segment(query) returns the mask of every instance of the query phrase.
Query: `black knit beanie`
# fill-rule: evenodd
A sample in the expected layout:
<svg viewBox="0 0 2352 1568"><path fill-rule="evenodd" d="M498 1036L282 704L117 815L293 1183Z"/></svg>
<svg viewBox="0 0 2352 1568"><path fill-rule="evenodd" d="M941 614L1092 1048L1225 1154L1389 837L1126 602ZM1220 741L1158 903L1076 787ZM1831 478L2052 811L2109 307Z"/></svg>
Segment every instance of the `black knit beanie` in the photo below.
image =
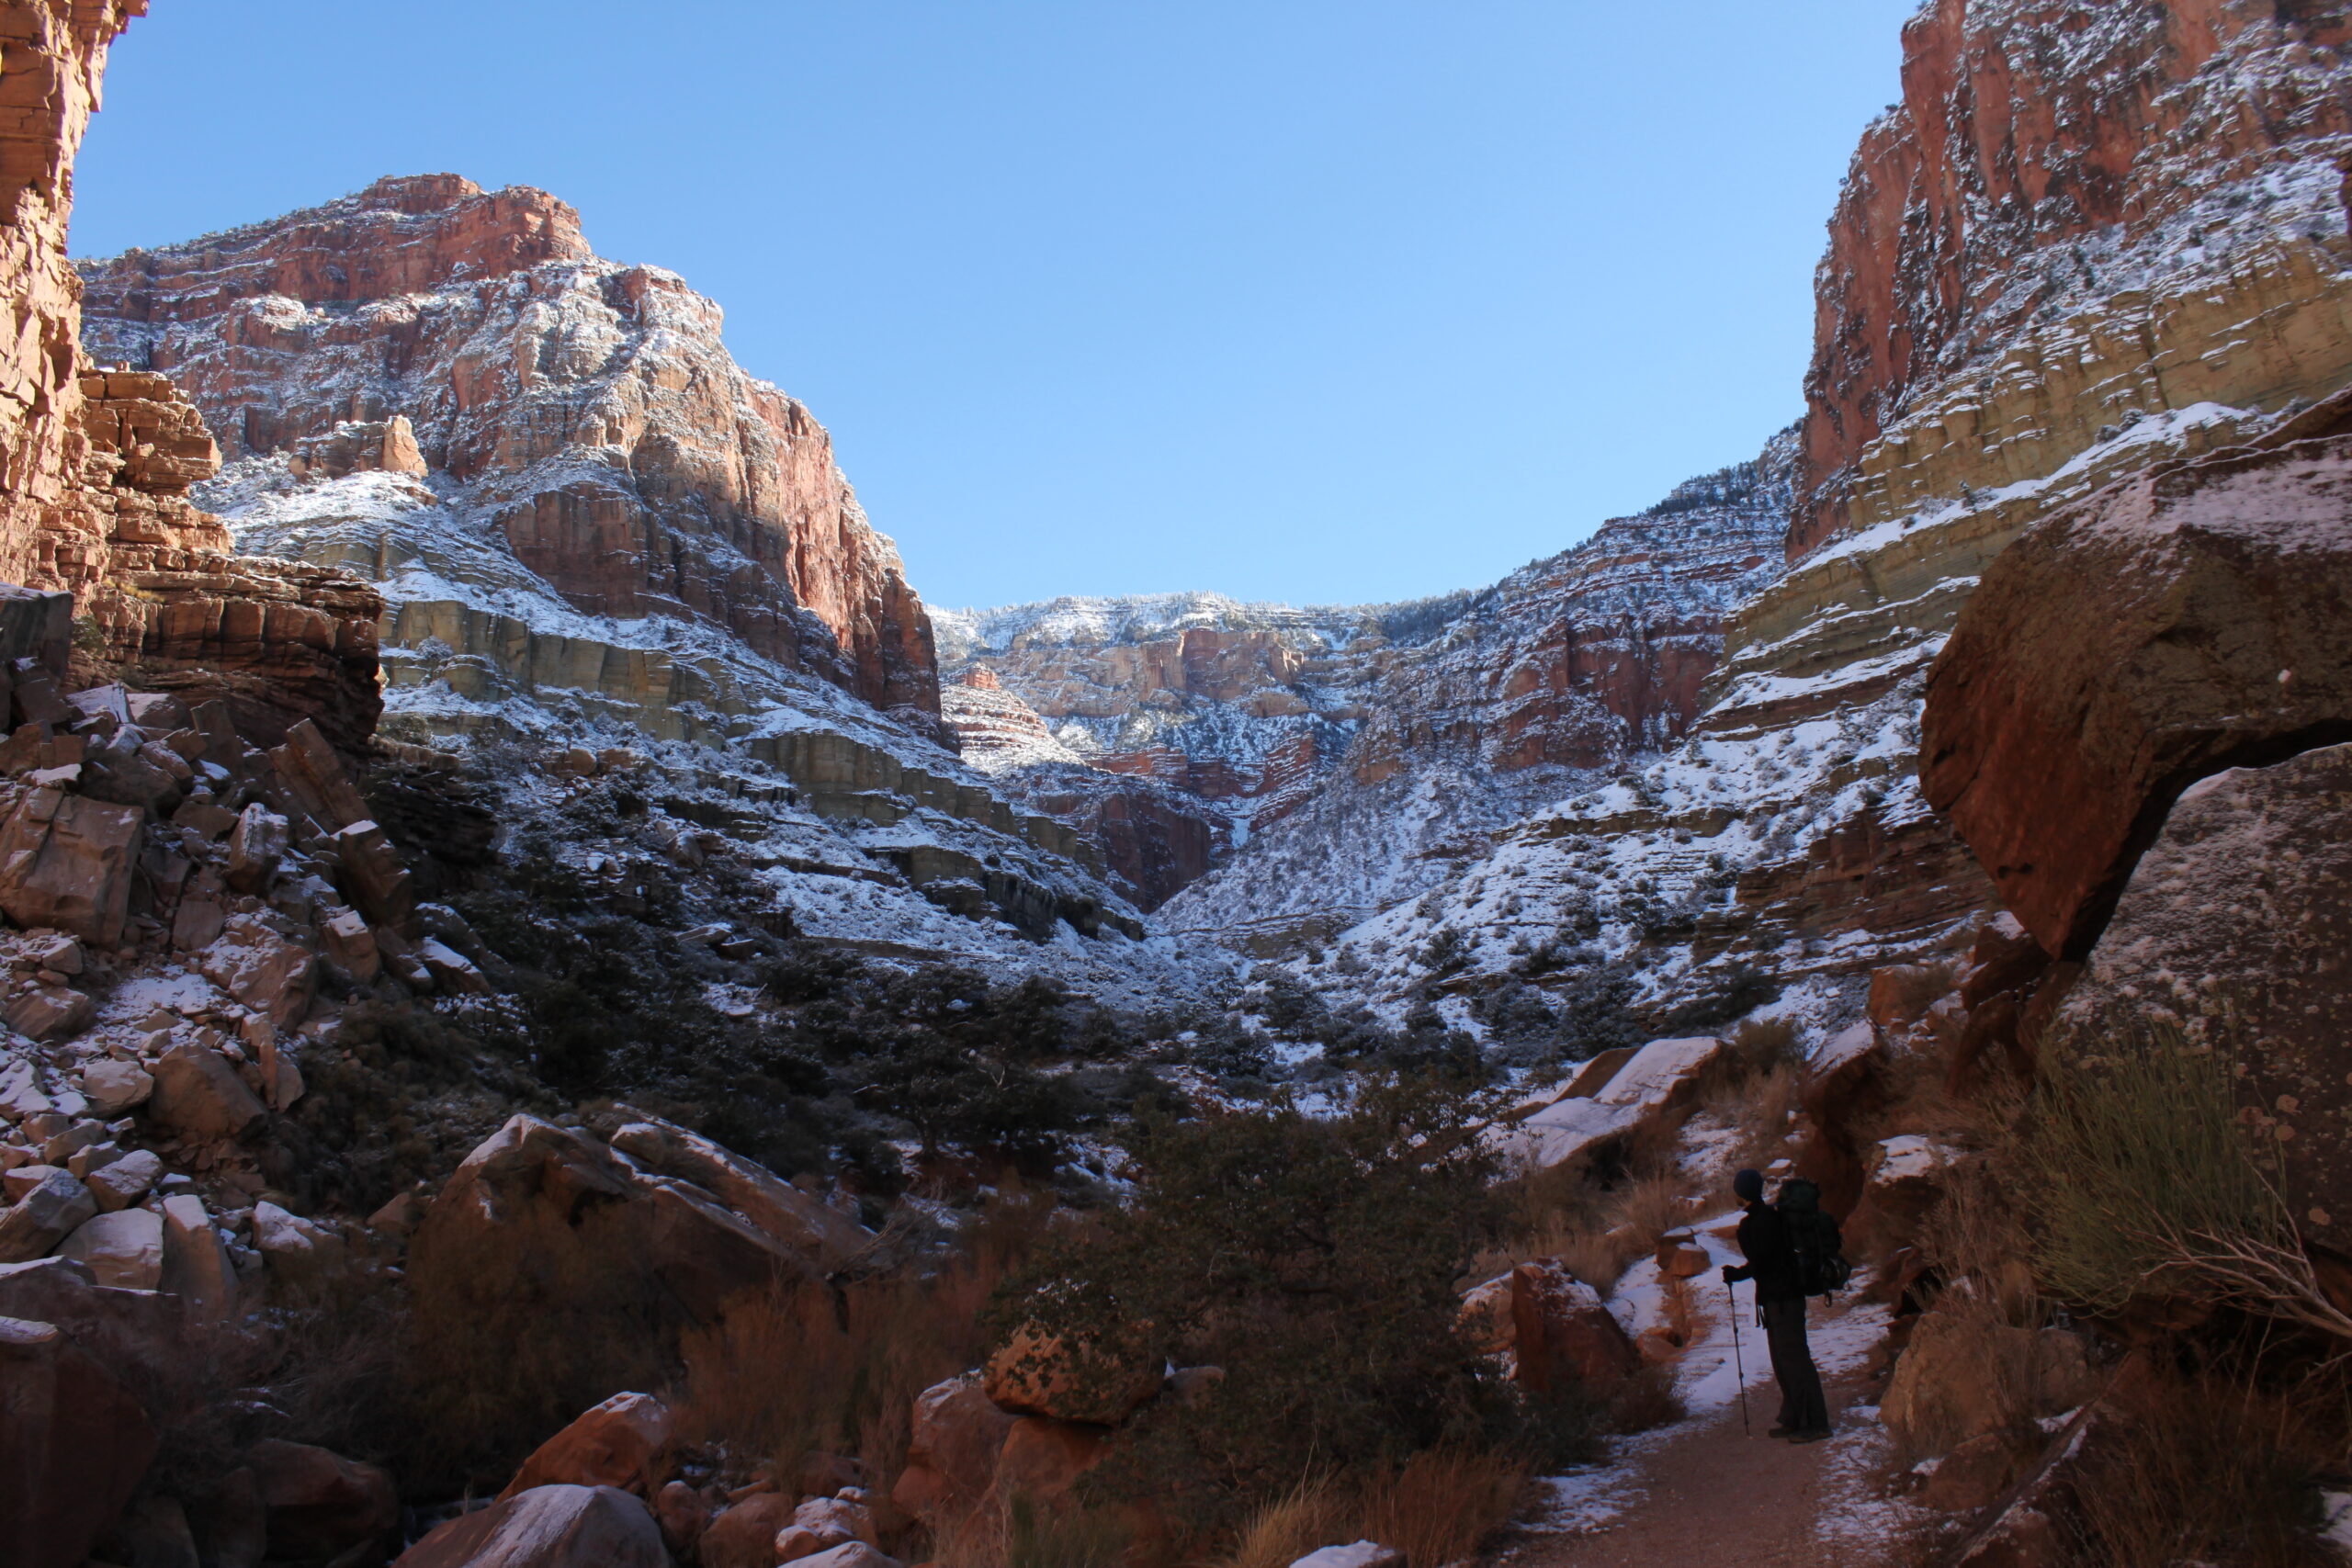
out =
<svg viewBox="0 0 2352 1568"><path fill-rule="evenodd" d="M1745 1168L1736 1173L1732 1181L1733 1191L1744 1201L1753 1202L1761 1200L1764 1189L1764 1179L1761 1173L1752 1168Z"/></svg>

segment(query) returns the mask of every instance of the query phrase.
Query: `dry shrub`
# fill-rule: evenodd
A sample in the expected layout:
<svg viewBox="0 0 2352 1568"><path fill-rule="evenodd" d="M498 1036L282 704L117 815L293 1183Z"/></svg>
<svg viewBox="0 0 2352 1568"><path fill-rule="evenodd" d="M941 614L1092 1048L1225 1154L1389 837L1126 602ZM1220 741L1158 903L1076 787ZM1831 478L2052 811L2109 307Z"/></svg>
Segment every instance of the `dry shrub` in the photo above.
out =
<svg viewBox="0 0 2352 1568"><path fill-rule="evenodd" d="M1621 1203L1622 1224L1630 1232L1635 1255L1655 1249L1666 1233L1685 1227L1697 1216L1697 1206L1690 1194L1688 1182L1678 1175L1662 1173L1641 1178L1627 1190Z"/></svg>
<svg viewBox="0 0 2352 1568"><path fill-rule="evenodd" d="M1562 1233L1552 1238L1549 1250L1538 1255L1557 1258L1574 1278L1604 1294L1611 1291L1626 1269L1645 1250L1630 1226L1620 1225L1606 1229L1584 1228Z"/></svg>
<svg viewBox="0 0 2352 1568"><path fill-rule="evenodd" d="M414 1328L411 1340L407 1449L400 1473L422 1491L495 1490L533 1449L587 1408L622 1390L662 1387L673 1364L677 1314L662 1282L647 1264L636 1216L620 1204L590 1211L574 1225L534 1204L496 1228L421 1235L409 1269Z"/></svg>
<svg viewBox="0 0 2352 1568"><path fill-rule="evenodd" d="M1352 1499L1340 1481L1327 1474L1305 1477L1286 1491L1260 1505L1243 1519L1229 1552L1216 1561L1213 1568L1283 1568L1323 1546L1333 1544L1351 1529Z"/></svg>
<svg viewBox="0 0 2352 1568"><path fill-rule="evenodd" d="M2312 1416L2313 1401L2261 1393L2228 1379L2208 1377L2147 1379L2113 1403L2114 1416L2088 1445L2081 1461L2076 1531L2081 1557L2099 1564L2228 1563L2236 1568L2318 1568L2342 1561L2317 1535L2319 1478L2341 1467L2341 1443L2328 1441Z"/></svg>
<svg viewBox="0 0 2352 1568"><path fill-rule="evenodd" d="M1324 1546L1370 1540L1403 1551L1409 1568L1438 1568L1473 1557L1511 1518L1531 1474L1525 1461L1498 1452L1438 1450L1417 1453L1400 1468L1383 1468L1352 1483L1328 1474L1308 1477L1256 1509L1244 1521L1227 1552L1215 1561L1215 1568L1281 1568Z"/></svg>
<svg viewBox="0 0 2352 1568"><path fill-rule="evenodd" d="M1357 1535L1403 1551L1410 1568L1438 1568L1476 1556L1487 1540L1510 1521L1529 1480L1526 1462L1510 1456L1490 1452L1432 1450L1414 1455L1399 1472L1369 1479L1361 1489Z"/></svg>
<svg viewBox="0 0 2352 1568"><path fill-rule="evenodd" d="M982 1307L1036 1237L1044 1205L1016 1199L995 1205L950 1263L931 1275L844 1281L779 1280L769 1291L732 1302L718 1324L684 1334L680 1350L684 1368L678 1434L685 1443L724 1445L738 1453L763 1456L778 1475L788 1476L814 1452L854 1453L887 1487L905 1464L913 1400L922 1391L978 1363L988 1347L978 1320Z"/></svg>
<svg viewBox="0 0 2352 1568"><path fill-rule="evenodd" d="M1646 1364L1609 1390L1605 1406L1608 1429L1616 1435L1628 1436L1680 1421L1689 1412L1677 1388L1672 1366Z"/></svg>

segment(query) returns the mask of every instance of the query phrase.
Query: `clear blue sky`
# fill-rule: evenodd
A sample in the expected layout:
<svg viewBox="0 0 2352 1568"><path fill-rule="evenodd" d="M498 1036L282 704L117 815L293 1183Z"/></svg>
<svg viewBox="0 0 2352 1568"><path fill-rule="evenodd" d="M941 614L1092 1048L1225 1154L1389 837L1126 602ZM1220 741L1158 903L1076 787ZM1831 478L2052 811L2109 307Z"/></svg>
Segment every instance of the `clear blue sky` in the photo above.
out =
<svg viewBox="0 0 2352 1568"><path fill-rule="evenodd" d="M486 185L537 184L574 203L601 254L672 267L723 305L736 357L809 403L926 599L949 605L1188 588L1320 604L1399 598L1483 583L1655 500L1679 479L1749 456L1798 410L1823 226L1859 131L1897 93L1898 27L1917 0L1687 1L1674 6L1545 0L407 0L397 7L299 0L158 0L119 45L77 176L76 254L167 243L332 198L386 174L454 170Z"/></svg>

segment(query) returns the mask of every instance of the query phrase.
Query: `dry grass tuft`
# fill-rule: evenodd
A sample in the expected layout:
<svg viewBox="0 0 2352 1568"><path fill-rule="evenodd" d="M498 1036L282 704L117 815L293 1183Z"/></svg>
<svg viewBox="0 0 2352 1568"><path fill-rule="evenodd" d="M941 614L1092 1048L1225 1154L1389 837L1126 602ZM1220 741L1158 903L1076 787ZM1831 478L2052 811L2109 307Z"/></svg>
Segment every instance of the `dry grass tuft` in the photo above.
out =
<svg viewBox="0 0 2352 1568"><path fill-rule="evenodd" d="M1627 1190L1622 1201L1621 1221L1633 1236L1635 1254L1654 1250L1666 1233L1685 1227L1699 1216L1700 1206L1690 1195L1689 1182L1679 1175L1663 1173L1641 1178Z"/></svg>
<svg viewBox="0 0 2352 1568"><path fill-rule="evenodd" d="M2211 1376L2194 1379L2150 1379L2119 1400L2119 1415L2086 1450L2078 1489L2077 1544L2085 1561L2118 1563L2225 1562L2244 1568L2317 1568L2342 1561L2319 1537L2319 1478L2341 1466L2341 1444L2328 1442L2311 1416L2311 1400L2256 1392L2249 1387Z"/></svg>
<svg viewBox="0 0 2352 1568"><path fill-rule="evenodd" d="M1326 1474L1306 1478L1250 1516L1228 1551L1212 1568L1281 1568L1324 1546L1370 1540L1403 1551L1409 1568L1438 1568L1473 1557L1512 1517L1531 1475L1525 1461L1501 1453L1437 1450L1416 1454L1403 1465L1352 1481Z"/></svg>

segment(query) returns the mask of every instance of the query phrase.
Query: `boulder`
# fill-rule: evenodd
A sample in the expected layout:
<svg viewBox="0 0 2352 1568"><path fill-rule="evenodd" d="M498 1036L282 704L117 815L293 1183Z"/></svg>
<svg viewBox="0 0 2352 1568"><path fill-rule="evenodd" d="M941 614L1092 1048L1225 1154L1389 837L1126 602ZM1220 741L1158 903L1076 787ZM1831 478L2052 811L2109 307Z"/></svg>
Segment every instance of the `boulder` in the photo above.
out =
<svg viewBox="0 0 2352 1568"><path fill-rule="evenodd" d="M185 1368L187 1352L173 1304L158 1294L100 1286L87 1267L74 1259L53 1256L28 1262L0 1265L0 1315L50 1323L64 1330L77 1346L118 1376L136 1375L141 1381L171 1375Z"/></svg>
<svg viewBox="0 0 2352 1568"><path fill-rule="evenodd" d="M51 927L110 948L119 944L125 923L142 812L136 807L106 804L39 787L28 793L0 832L0 908L20 927Z"/></svg>
<svg viewBox="0 0 2352 1568"><path fill-rule="evenodd" d="M40 985L16 997L7 1003L4 1015L10 1029L33 1040L66 1039L84 1032L95 1017L95 1004L85 993L62 986Z"/></svg>
<svg viewBox="0 0 2352 1568"><path fill-rule="evenodd" d="M829 1267L872 1242L874 1234L851 1218L704 1137L668 1122L621 1108L639 1119L615 1132L610 1145L649 1171L695 1183L773 1237L796 1248L810 1260Z"/></svg>
<svg viewBox="0 0 2352 1568"><path fill-rule="evenodd" d="M266 891L290 843L291 832L288 819L257 802L244 807L231 833L225 878L231 889L252 896Z"/></svg>
<svg viewBox="0 0 2352 1568"><path fill-rule="evenodd" d="M98 1214L84 1223L57 1247L57 1255L84 1263L100 1285L130 1290L149 1291L160 1289L164 1253L162 1215L145 1210L126 1208Z"/></svg>
<svg viewBox="0 0 2352 1568"><path fill-rule="evenodd" d="M90 1173L85 1180L101 1213L119 1211L140 1201L161 1180L165 1169L160 1157L151 1151L138 1150Z"/></svg>
<svg viewBox="0 0 2352 1568"><path fill-rule="evenodd" d="M1024 1497L1040 1506L1056 1508L1068 1500L1079 1479L1108 1455L1108 1435L1098 1426L1026 1416L1013 1425L999 1459L997 1484L1005 1495Z"/></svg>
<svg viewBox="0 0 2352 1568"><path fill-rule="evenodd" d="M1577 1383L1606 1383L1632 1374L1642 1364L1639 1353L1593 1288L1576 1280L1558 1259L1540 1259L1518 1266L1511 1272L1511 1311L1518 1382L1546 1396Z"/></svg>
<svg viewBox="0 0 2352 1568"><path fill-rule="evenodd" d="M980 1375L967 1373L927 1388L913 1403L908 1463L892 1490L892 1500L907 1514L931 1522L958 1514L989 1494L995 1479L999 1458L1016 1418L989 1399Z"/></svg>
<svg viewBox="0 0 2352 1568"><path fill-rule="evenodd" d="M320 922L325 962L353 984L371 985L382 969L381 958L373 934L364 916L353 909L345 908Z"/></svg>
<svg viewBox="0 0 2352 1568"><path fill-rule="evenodd" d="M93 1114L102 1119L114 1119L145 1103L153 1091L153 1077L141 1067L133 1062L108 1060L94 1064L82 1071L82 1089Z"/></svg>
<svg viewBox="0 0 2352 1568"><path fill-rule="evenodd" d="M2211 1040L2237 1055L2244 1117L2289 1147L2283 1171L2291 1209L2307 1237L2339 1252L2352 1252L2352 744L2312 750L2267 767L2229 770L2185 790L2132 875L2109 924L2057 1010L2059 1026L2122 1038L2141 1021L2170 1021L2194 1041Z"/></svg>
<svg viewBox="0 0 2352 1568"><path fill-rule="evenodd" d="M1573 1094L1530 1115L1500 1140L1508 1149L1537 1167L1548 1168L1585 1156L1605 1142L1657 1134L1691 1103L1700 1076L1725 1047L1724 1041L1712 1037L1682 1037L1653 1041L1637 1050L1589 1098Z"/></svg>
<svg viewBox="0 0 2352 1568"><path fill-rule="evenodd" d="M898 1560L889 1557L869 1543L853 1540L810 1555L791 1560L799 1568L900 1568Z"/></svg>
<svg viewBox="0 0 2352 1568"><path fill-rule="evenodd" d="M340 863L339 886L355 907L365 914L371 925L407 929L415 919L416 902L412 878L379 824L370 819L345 826L331 836Z"/></svg>
<svg viewBox="0 0 2352 1568"><path fill-rule="evenodd" d="M18 1122L50 1112L53 1108L51 1100L41 1089L33 1063L20 1057L0 1057L0 1114Z"/></svg>
<svg viewBox="0 0 2352 1568"><path fill-rule="evenodd" d="M1938 1461L1920 1488L1919 1498L1927 1506L1948 1512L1973 1512L1991 1503L2008 1484L2018 1469L2018 1457L2008 1434L1995 1432L1970 1438Z"/></svg>
<svg viewBox="0 0 2352 1568"><path fill-rule="evenodd" d="M340 1234L294 1214L275 1202L258 1201L253 1212L254 1241L275 1278L299 1291L314 1290L342 1272L345 1260L345 1245Z"/></svg>
<svg viewBox="0 0 2352 1568"><path fill-rule="evenodd" d="M65 1170L51 1168L0 1216L0 1263L28 1261L45 1255L97 1213L97 1204L85 1185Z"/></svg>
<svg viewBox="0 0 2352 1568"><path fill-rule="evenodd" d="M659 1529L642 1501L616 1488L556 1484L534 1489L440 1525L398 1558L394 1568L672 1568ZM749 1564L718 1562L705 1555L705 1568L750 1568ZM771 1568L763 1558L756 1568Z"/></svg>
<svg viewBox="0 0 2352 1568"><path fill-rule="evenodd" d="M702 1495L683 1480L673 1480L662 1485L651 1509L666 1546L674 1558L690 1561L697 1559L698 1545L710 1517Z"/></svg>
<svg viewBox="0 0 2352 1568"><path fill-rule="evenodd" d="M733 1504L711 1519L703 1532L700 1548L701 1568L774 1568L776 1536L791 1525L796 1501L786 1495L772 1492L758 1494Z"/></svg>
<svg viewBox="0 0 2352 1568"><path fill-rule="evenodd" d="M1118 1425L1159 1392L1164 1378L1164 1366L1148 1354L1112 1352L1089 1344L1078 1344L1023 1325L989 1358L983 1371L987 1396L1001 1408L1019 1415L1103 1426Z"/></svg>
<svg viewBox="0 0 2352 1568"><path fill-rule="evenodd" d="M54 1324L0 1316L0 1520L6 1520L6 1561L30 1568L72 1568L88 1557L99 1536L115 1519L137 1486L155 1451L155 1433L139 1404L108 1370Z"/></svg>
<svg viewBox="0 0 2352 1568"><path fill-rule="evenodd" d="M430 1207L412 1244L409 1268L421 1285L435 1280L456 1299L490 1299L514 1279L536 1279L558 1265L556 1252L592 1247L596 1257L570 1257L561 1266L650 1275L682 1315L696 1323L715 1322L731 1296L767 1286L780 1273L805 1274L808 1260L690 1181L638 1171L591 1137L519 1114L466 1157ZM503 1267L485 1272L491 1259Z"/></svg>
<svg viewBox="0 0 2352 1568"><path fill-rule="evenodd" d="M276 1558L327 1558L387 1535L399 1522L398 1500L390 1475L378 1467L352 1461L316 1446L270 1439L254 1444L244 1457L266 1510L269 1556Z"/></svg>
<svg viewBox="0 0 2352 1568"><path fill-rule="evenodd" d="M1513 1290L1510 1274L1504 1274L1476 1285L1464 1294L1457 1320L1469 1342L1481 1355L1499 1357L1511 1352L1516 1332L1511 1307Z"/></svg>
<svg viewBox="0 0 2352 1568"><path fill-rule="evenodd" d="M793 1527L808 1531L812 1536L831 1536L834 1539L809 1550L813 1551L851 1540L879 1544L874 1515L863 1503L836 1497L816 1497L803 1502L795 1510ZM780 1561L786 1555L779 1551Z"/></svg>
<svg viewBox="0 0 2352 1568"><path fill-rule="evenodd" d="M153 1067L153 1089L146 1110L150 1119L181 1134L200 1137L241 1138L267 1122L267 1110L218 1051L189 1041L172 1044L156 1060Z"/></svg>
<svg viewBox="0 0 2352 1568"><path fill-rule="evenodd" d="M1898 1359L1881 1405L1881 1417L1890 1433L1911 1452L1945 1453L1974 1438L2074 1408L2094 1393L2096 1384L2078 1337L2057 1329L2039 1330L2008 1325L1980 1313L1952 1312L1940 1307L1921 1316Z"/></svg>
<svg viewBox="0 0 2352 1568"><path fill-rule="evenodd" d="M178 1297L190 1321L206 1325L226 1322L236 1314L238 1289L234 1267L199 1197L180 1193L162 1200L164 1254L162 1289Z"/></svg>
<svg viewBox="0 0 2352 1568"><path fill-rule="evenodd" d="M2160 468L2053 513L1994 558L1928 674L1919 765L1922 793L1957 828L2018 919L2052 956L2080 960L2097 938L2143 851L2180 790L2199 777L2352 732L2352 437L2331 436Z"/></svg>
<svg viewBox="0 0 2352 1568"><path fill-rule="evenodd" d="M559 1483L615 1487L642 1495L648 1492L654 1462L670 1440L674 1424L670 1408L657 1396L640 1393L621 1393L589 1409L531 1453L500 1495L502 1499L538 1486Z"/></svg>
<svg viewBox="0 0 2352 1568"><path fill-rule="evenodd" d="M1871 972L1866 1008L1869 1023L1883 1037L1892 1038L1908 1031L1926 1012L1930 1004L1952 988L1950 972L1940 964L1901 964L1879 968Z"/></svg>
<svg viewBox="0 0 2352 1568"><path fill-rule="evenodd" d="M1290 1568L1404 1568L1407 1559L1402 1551L1370 1540L1359 1540L1351 1544L1324 1547L1295 1561Z"/></svg>
<svg viewBox="0 0 2352 1568"><path fill-rule="evenodd" d="M316 957L307 949L277 934L257 918L239 915L225 920L223 933L199 953L198 963L205 976L247 1007L266 1015L277 1029L288 1030L300 1021L308 1010L315 986Z"/></svg>

